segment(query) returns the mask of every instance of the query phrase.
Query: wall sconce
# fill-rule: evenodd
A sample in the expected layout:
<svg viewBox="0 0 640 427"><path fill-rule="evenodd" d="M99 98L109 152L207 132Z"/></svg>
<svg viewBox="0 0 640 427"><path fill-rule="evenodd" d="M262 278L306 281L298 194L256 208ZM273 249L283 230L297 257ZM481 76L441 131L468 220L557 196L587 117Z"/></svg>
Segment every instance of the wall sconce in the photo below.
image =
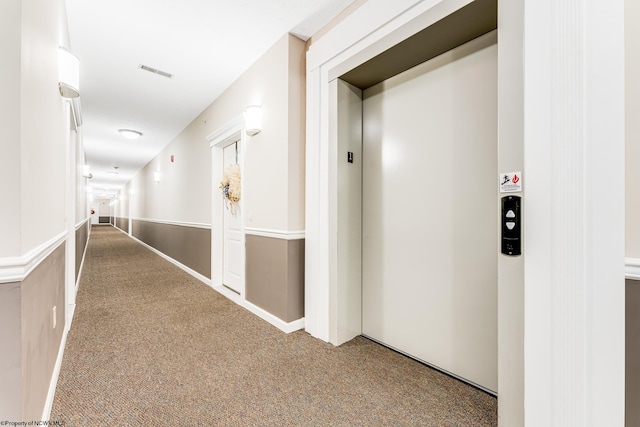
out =
<svg viewBox="0 0 640 427"><path fill-rule="evenodd" d="M251 105L246 108L244 112L246 135L253 136L257 134L261 131L261 106L255 105Z"/></svg>
<svg viewBox="0 0 640 427"><path fill-rule="evenodd" d="M157 172L154 172L153 177L154 182L159 183L160 181L161 175L159 171L155 171Z"/></svg>
<svg viewBox="0 0 640 427"><path fill-rule="evenodd" d="M67 98L75 98L79 97L79 59L68 50L60 46L58 50L59 72L59 90L62 97Z"/></svg>

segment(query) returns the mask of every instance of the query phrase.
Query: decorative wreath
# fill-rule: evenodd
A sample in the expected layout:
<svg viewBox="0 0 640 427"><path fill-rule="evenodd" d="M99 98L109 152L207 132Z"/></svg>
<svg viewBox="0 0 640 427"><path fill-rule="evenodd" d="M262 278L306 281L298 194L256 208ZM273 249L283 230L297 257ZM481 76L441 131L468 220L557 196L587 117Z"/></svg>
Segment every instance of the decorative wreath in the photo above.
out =
<svg viewBox="0 0 640 427"><path fill-rule="evenodd" d="M240 167L237 163L226 167L224 172L223 179L220 184L219 188L221 188L225 201L226 207L230 210L232 214L235 214L239 206L241 191L241 182Z"/></svg>

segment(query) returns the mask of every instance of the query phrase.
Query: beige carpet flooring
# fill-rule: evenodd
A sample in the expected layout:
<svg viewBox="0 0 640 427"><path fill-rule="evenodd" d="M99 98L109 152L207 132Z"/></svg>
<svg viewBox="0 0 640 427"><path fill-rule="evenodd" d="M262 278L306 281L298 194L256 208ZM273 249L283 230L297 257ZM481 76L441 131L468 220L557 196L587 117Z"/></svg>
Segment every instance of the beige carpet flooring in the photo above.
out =
<svg viewBox="0 0 640 427"><path fill-rule="evenodd" d="M95 226L92 230L80 285L72 328L69 333L50 420L64 421L66 427L86 426L497 426L497 402L495 398L361 337L337 347L313 338L303 331L286 334L226 299L215 291L110 226Z"/></svg>

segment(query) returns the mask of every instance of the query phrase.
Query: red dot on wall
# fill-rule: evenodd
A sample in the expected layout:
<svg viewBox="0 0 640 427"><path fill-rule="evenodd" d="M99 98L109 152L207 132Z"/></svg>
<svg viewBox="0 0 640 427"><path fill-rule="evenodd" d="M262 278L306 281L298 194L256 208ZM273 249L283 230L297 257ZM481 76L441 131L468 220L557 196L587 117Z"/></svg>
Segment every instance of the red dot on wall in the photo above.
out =
<svg viewBox="0 0 640 427"><path fill-rule="evenodd" d="M171 155L170 160L173 164L174 161L174 155Z"/></svg>

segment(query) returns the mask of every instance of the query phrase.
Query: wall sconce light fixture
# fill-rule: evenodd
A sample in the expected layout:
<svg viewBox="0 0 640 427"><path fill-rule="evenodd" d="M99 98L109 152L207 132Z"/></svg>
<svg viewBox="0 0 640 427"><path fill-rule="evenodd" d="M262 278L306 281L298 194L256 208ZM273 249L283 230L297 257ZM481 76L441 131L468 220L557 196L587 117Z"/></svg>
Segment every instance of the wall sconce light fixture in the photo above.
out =
<svg viewBox="0 0 640 427"><path fill-rule="evenodd" d="M261 106L255 105L251 105L246 108L244 114L246 131L246 135L253 136L257 134L261 131Z"/></svg>
<svg viewBox="0 0 640 427"><path fill-rule="evenodd" d="M58 50L59 72L59 90L62 97L67 98L75 98L79 97L79 59L68 50L60 46Z"/></svg>
<svg viewBox="0 0 640 427"><path fill-rule="evenodd" d="M84 164L82 168L82 175L83 177L91 179L93 177L91 173L90 172L90 165L86 164Z"/></svg>
<svg viewBox="0 0 640 427"><path fill-rule="evenodd" d="M159 171L155 171L157 172L154 172L153 177L154 182L159 183L160 181L161 175Z"/></svg>

